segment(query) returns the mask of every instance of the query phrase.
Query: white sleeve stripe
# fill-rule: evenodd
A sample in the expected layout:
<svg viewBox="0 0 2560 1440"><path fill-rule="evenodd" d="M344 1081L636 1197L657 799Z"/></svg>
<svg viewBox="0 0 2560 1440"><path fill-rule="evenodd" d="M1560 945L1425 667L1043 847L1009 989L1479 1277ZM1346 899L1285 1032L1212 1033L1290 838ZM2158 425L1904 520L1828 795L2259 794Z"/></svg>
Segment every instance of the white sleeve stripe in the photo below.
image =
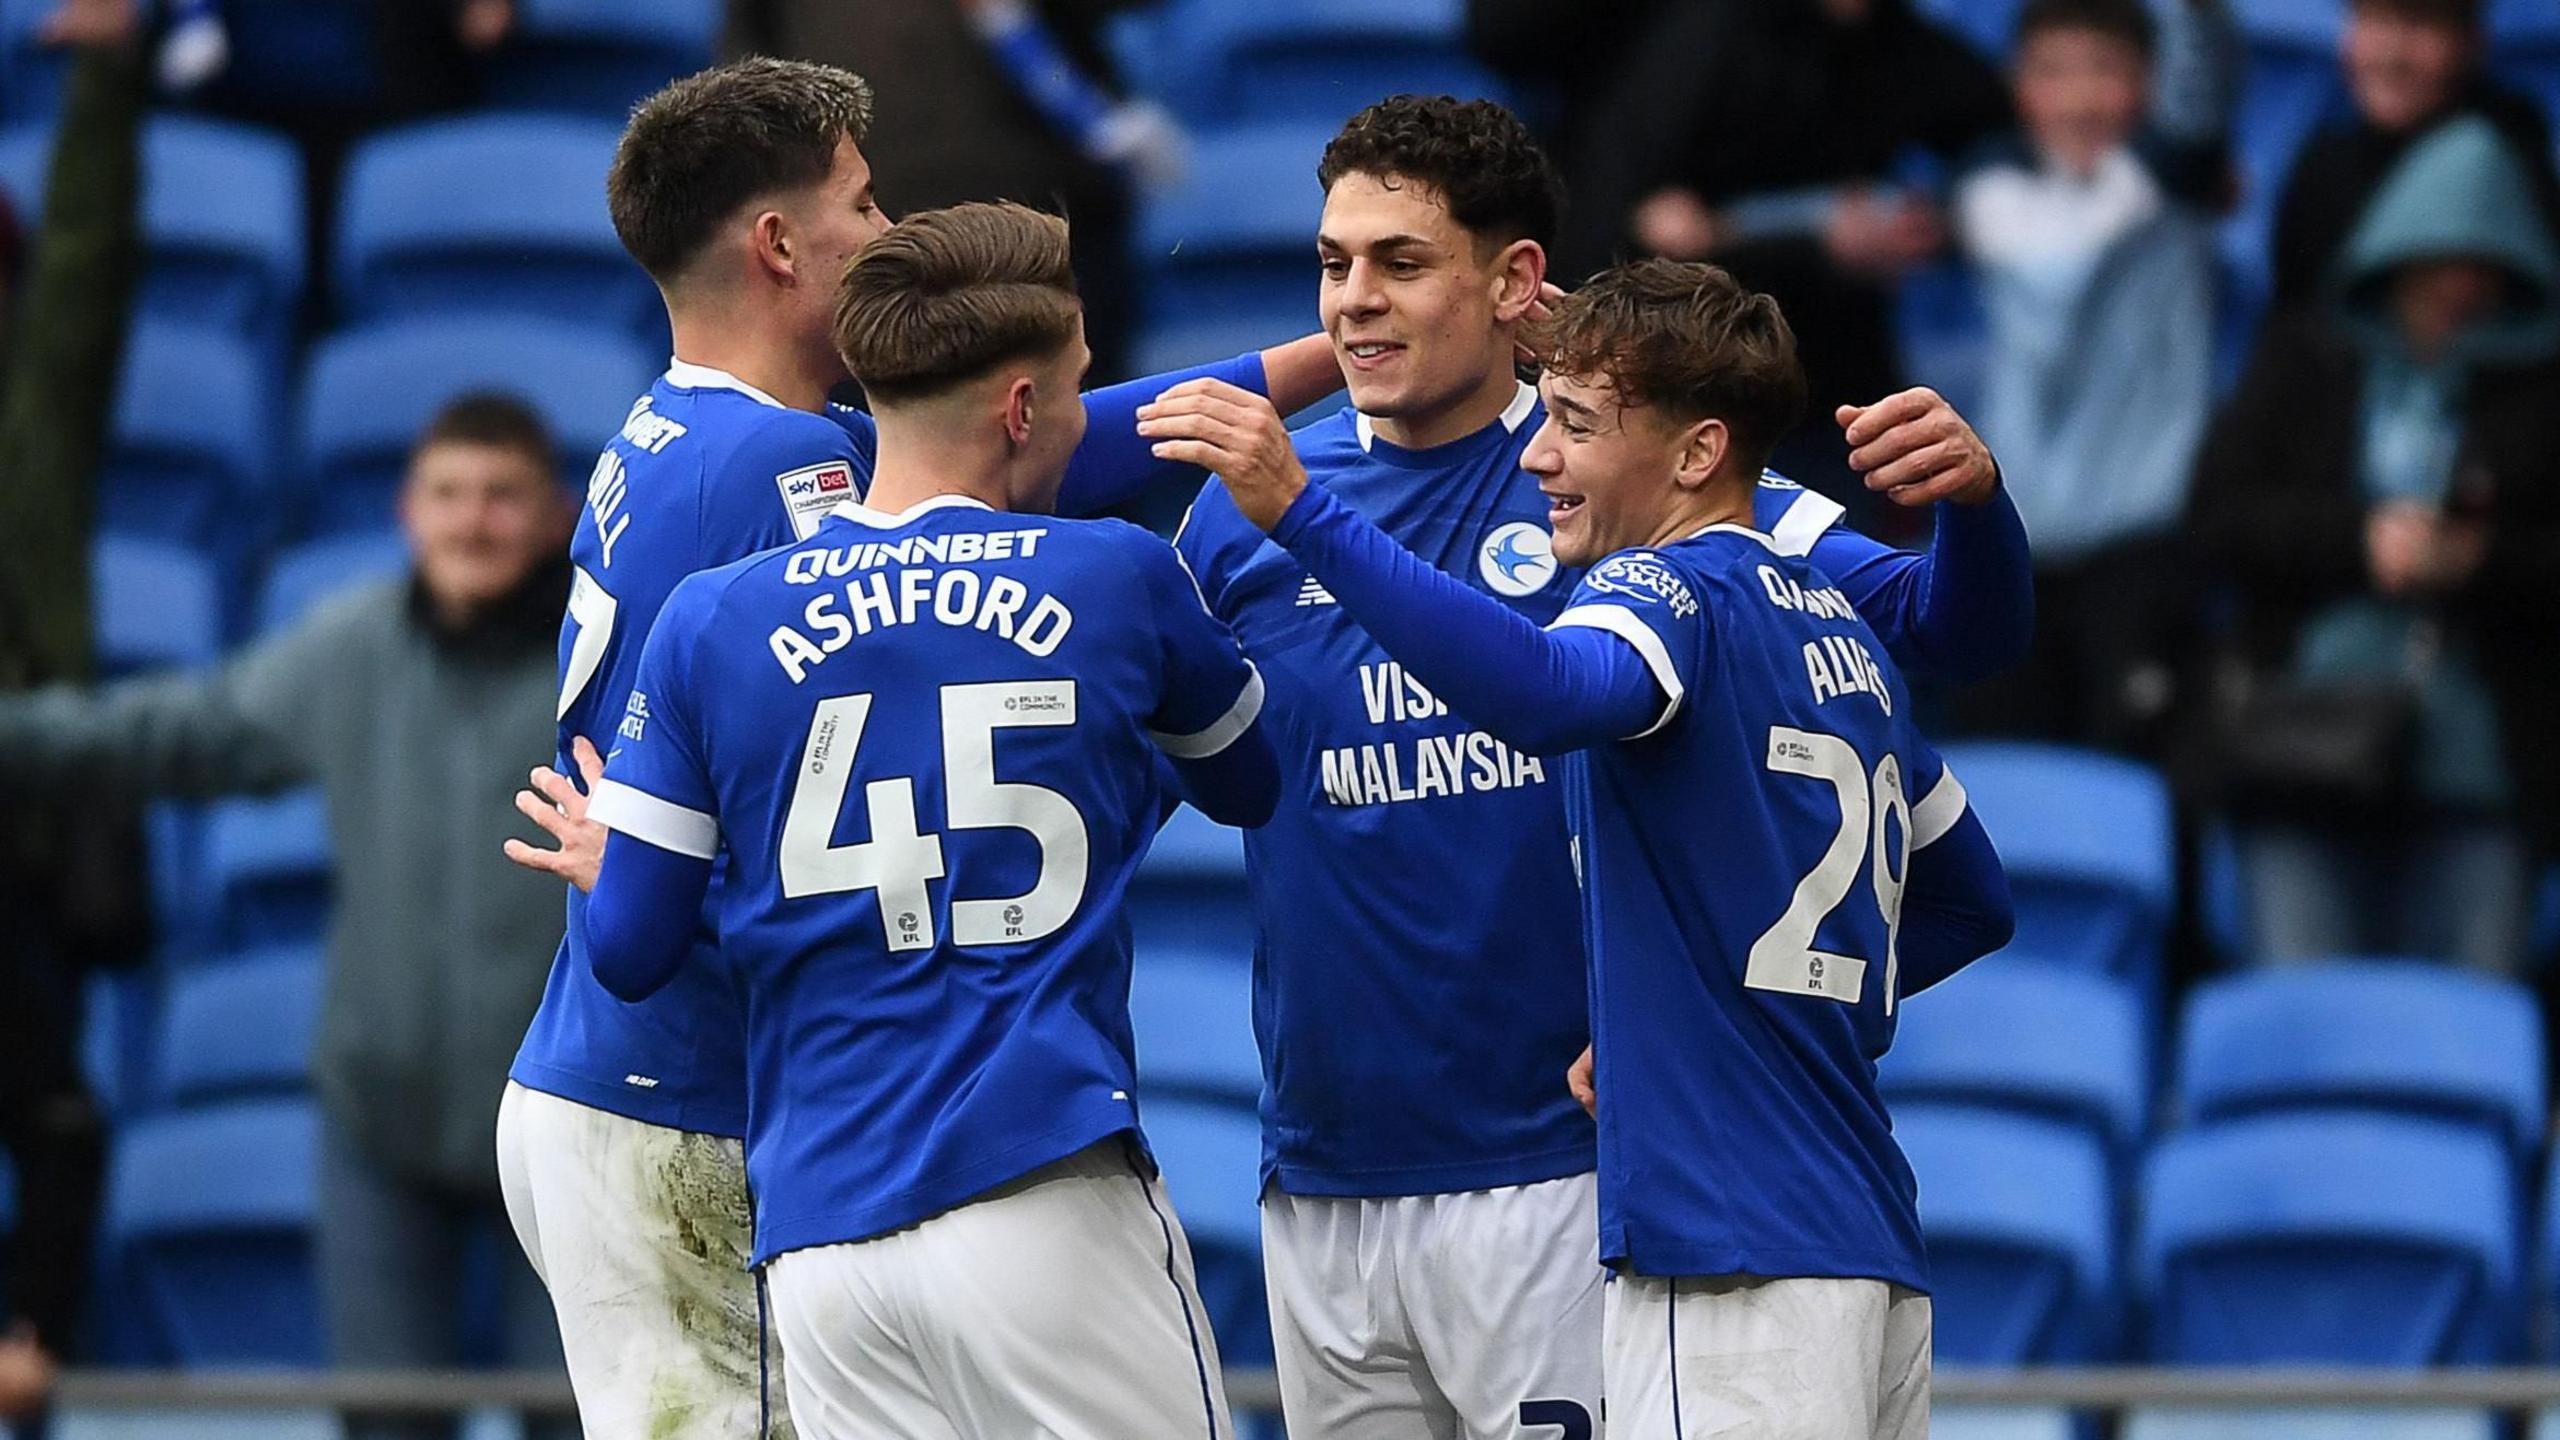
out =
<svg viewBox="0 0 2560 1440"><path fill-rule="evenodd" d="M1968 808L1967 794L1952 769L1946 769L1932 791L1911 810L1911 849L1915 851L1933 843L1949 832L1962 819Z"/></svg>
<svg viewBox="0 0 2560 1440"><path fill-rule="evenodd" d="M1228 711L1202 730L1185 735L1172 735L1150 731L1150 739L1170 757L1180 760L1206 759L1221 753L1250 728L1258 717L1265 698L1264 680L1258 669L1248 662L1248 680Z"/></svg>
<svg viewBox="0 0 2560 1440"><path fill-rule="evenodd" d="M1823 496L1808 490L1797 495L1771 532L1772 547L1784 556L1807 556L1818 539L1846 514L1843 507Z"/></svg>
<svg viewBox="0 0 2560 1440"><path fill-rule="evenodd" d="M1666 699L1660 715L1650 726L1625 738L1633 739L1651 735L1669 723L1683 705L1685 689L1660 636L1625 606L1609 604L1584 604L1567 608L1550 623L1549 629L1568 627L1592 628L1608 632L1627 642L1644 662Z"/></svg>
<svg viewBox="0 0 2560 1440"><path fill-rule="evenodd" d="M715 858L721 836L715 818L606 778L596 783L587 815L596 823L677 854L708 860Z"/></svg>

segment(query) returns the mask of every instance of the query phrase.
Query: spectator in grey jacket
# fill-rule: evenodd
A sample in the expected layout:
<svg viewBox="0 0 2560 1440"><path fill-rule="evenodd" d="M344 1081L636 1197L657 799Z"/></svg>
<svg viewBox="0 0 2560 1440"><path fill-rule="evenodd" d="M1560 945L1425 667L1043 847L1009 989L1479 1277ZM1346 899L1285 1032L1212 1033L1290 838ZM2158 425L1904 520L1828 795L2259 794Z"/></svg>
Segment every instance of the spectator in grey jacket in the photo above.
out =
<svg viewBox="0 0 2560 1440"><path fill-rule="evenodd" d="M450 1365L459 1360L462 1255L476 1232L490 1232L507 1271L507 1356L513 1365L560 1365L545 1292L507 1238L493 1159L495 1106L512 1054L538 1002L563 919L556 885L505 860L495 835L537 835L513 805L514 790L553 746L556 633L568 590L566 544L575 513L541 422L514 399L480 395L457 400L432 422L415 448L400 503L413 572L341 595L210 673L142 677L89 692L58 686L0 702L0 788L124 788L132 792L199 798L321 785L334 841L334 905L313 1074L323 1114L318 1250L328 1332L337 1363L374 1369ZM354 1439L451 1433L435 1423L355 1422Z"/></svg>

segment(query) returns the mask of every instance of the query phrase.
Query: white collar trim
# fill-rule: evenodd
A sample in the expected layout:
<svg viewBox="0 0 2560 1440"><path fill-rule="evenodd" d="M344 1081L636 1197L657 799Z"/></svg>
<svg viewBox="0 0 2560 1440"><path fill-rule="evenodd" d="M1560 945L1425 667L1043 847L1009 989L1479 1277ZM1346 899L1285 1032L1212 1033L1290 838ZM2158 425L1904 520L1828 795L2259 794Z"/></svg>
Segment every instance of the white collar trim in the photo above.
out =
<svg viewBox="0 0 2560 1440"><path fill-rule="evenodd" d="M1500 422L1508 433L1516 433L1538 402L1538 391L1526 382L1517 382L1515 395L1500 416ZM1364 454L1372 450L1376 435L1372 418L1363 412L1355 415L1355 436Z"/></svg>
<svg viewBox="0 0 2560 1440"><path fill-rule="evenodd" d="M789 408L777 399L726 371L671 358L665 377L668 383L681 388L698 389L725 389L740 393L762 404L776 408Z"/></svg>
<svg viewBox="0 0 2560 1440"><path fill-rule="evenodd" d="M1750 526L1727 522L1722 522L1707 525L1692 533L1688 538L1695 538L1714 533L1730 533L1745 536L1776 553L1783 554L1771 536Z"/></svg>
<svg viewBox="0 0 2560 1440"><path fill-rule="evenodd" d="M972 497L954 494L942 494L920 501L901 512L893 514L877 510L853 501L840 502L828 513L869 527L886 530L901 528L930 511L949 508L969 508L991 512L992 507Z"/></svg>

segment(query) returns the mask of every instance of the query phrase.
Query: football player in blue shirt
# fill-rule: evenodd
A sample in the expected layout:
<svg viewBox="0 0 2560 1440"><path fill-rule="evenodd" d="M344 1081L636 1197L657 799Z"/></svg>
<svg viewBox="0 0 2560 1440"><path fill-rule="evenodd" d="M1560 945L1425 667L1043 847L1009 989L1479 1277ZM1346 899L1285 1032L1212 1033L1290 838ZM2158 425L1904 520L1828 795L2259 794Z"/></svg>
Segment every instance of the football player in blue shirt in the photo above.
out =
<svg viewBox="0 0 2560 1440"><path fill-rule="evenodd" d="M1305 474L1268 402L1227 390L1160 450L1218 468L1242 514L1270 534L1431 693L1523 754L1560 756L1589 963L1599 1129L1599 1258L1618 1273L1604 1308L1609 1433L1644 1440L1740 1435L1796 1440L1926 1435L1931 1321L1914 1182L1875 1087L1875 1063L1893 1039L1896 1001L2007 941L2011 909L1997 857L1952 774L1916 729L1898 667L1839 586L1760 527L1754 499L1762 461L1805 404L1792 338L1775 304L1709 266L1649 261L1605 274L1563 303L1541 337L1547 417L1522 458L1546 495L1558 563L1592 567L1546 628L1403 547Z"/></svg>
<svg viewBox="0 0 2560 1440"><path fill-rule="evenodd" d="M586 798L562 778L617 726L653 618L685 575L808 535L831 508L863 493L876 449L871 417L826 402L846 373L830 334L840 276L858 246L888 229L860 149L871 94L859 77L821 65L750 59L676 82L636 110L607 179L610 210L626 249L661 284L677 355L595 464L573 550L575 584L560 642L560 760L519 803L563 840L561 851L510 845L519 861L572 878L591 871L601 836L582 820ZM752 1435L771 1411L762 1394L756 1295L747 1270L748 1197L738 1139L746 1123L743 1024L733 987L709 964L692 967L647 1005L624 1005L591 977L574 918L583 901L573 893L568 937L511 1075L500 1122L501 1175L521 1243L550 1286L585 1424L592 1434ZM1153 478L1198 473L1152 461L1134 437L1132 410L1160 381L1096 392L1093 442L1075 453L1068 505L1099 509ZM1305 404L1339 384L1328 343L1315 337L1203 370Z"/></svg>
<svg viewBox="0 0 2560 1440"><path fill-rule="evenodd" d="M1277 817L1246 840L1257 918L1256 1025L1265 1064L1265 1257L1282 1388L1291 1425L1338 1440L1589 1436L1597 1420L1600 1366L1594 1127L1561 1082L1591 1034L1563 807L1550 758L1515 746L1450 706L1211 484L1177 542L1213 610L1232 625L1267 675L1287 786ZM1578 576L1552 549L1547 504L1520 459L1544 416L1536 392L1515 379L1514 348L1539 286L1561 199L1551 168L1515 117L1489 103L1398 96L1355 116L1324 154L1320 305L1357 407L1297 433L1296 452L1332 494L1457 580L1543 624L1558 615ZM1979 440L1936 396L1916 391L1842 416L1870 482L1913 504L1942 500L1934 554L1896 552L1834 525L1839 506L1773 478L1750 492L1758 523L1790 554L1812 554L1906 663L1945 674L1999 668L2023 650L2031 594L2023 534ZM1230 407L1194 385L1143 412L1141 429L1175 435L1186 418Z"/></svg>
<svg viewBox="0 0 2560 1440"><path fill-rule="evenodd" d="M1185 1242L1139 1140L1129 1019L1130 939L1122 898L1166 805L1160 765L1181 795L1223 823L1258 825L1277 797L1277 760L1257 721L1263 683L1159 540L1133 525L1046 519L1086 421L1075 383L1087 362L1064 222L1013 205L966 205L919 215L865 249L847 274L837 336L878 410L878 466L867 503L843 502L808 540L686 579L654 626L591 815L613 831L584 921L597 980L633 1001L711 962L743 982L751 1077L747 1155L794 1424L811 1438L1048 1436L1071 1440L1217 1440L1232 1433ZM686 932L713 885L717 856L719 952L697 956Z"/></svg>

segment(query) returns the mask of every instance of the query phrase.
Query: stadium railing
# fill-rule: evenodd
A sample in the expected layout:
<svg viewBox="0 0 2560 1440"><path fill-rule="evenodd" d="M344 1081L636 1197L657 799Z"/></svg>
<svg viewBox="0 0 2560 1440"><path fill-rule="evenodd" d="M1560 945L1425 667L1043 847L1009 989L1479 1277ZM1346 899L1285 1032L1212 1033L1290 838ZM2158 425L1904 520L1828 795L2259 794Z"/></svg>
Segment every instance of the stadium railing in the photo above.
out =
<svg viewBox="0 0 2560 1440"><path fill-rule="evenodd" d="M2204 1406L2251 1409L2315 1406L2433 1406L2491 1410L2522 1420L2560 1404L2560 1368L2469 1368L2404 1371L2292 1368L2053 1367L2011 1370L1941 1368L1935 1375L1934 1403L1943 1406L2027 1406L2113 1413L2144 1406ZM325 1372L114 1370L75 1370L64 1375L57 1399L63 1412L362 1411L426 1416L493 1410L564 1416L574 1410L568 1383L561 1376L477 1371ZM1280 1399L1276 1377L1270 1370L1235 1370L1226 1376L1231 1402L1240 1413L1273 1414Z"/></svg>

